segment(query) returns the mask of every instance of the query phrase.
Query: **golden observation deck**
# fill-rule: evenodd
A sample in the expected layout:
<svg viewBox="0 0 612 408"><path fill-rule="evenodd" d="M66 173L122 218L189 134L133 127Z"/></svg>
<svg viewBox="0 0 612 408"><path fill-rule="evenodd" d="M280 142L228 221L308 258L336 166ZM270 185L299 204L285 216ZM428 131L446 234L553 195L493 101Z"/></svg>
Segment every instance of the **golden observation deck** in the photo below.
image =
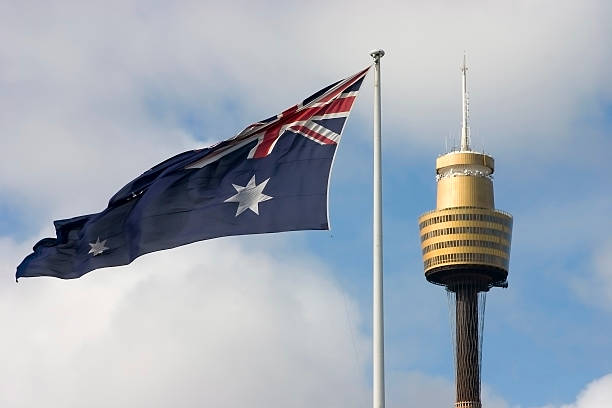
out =
<svg viewBox="0 0 612 408"><path fill-rule="evenodd" d="M512 225L512 215L495 209L492 176L494 169L494 159L488 155L472 151L455 151L439 157L436 161L437 199L437 209L422 215L419 219L419 225L425 273L427 280L433 283L444 285L452 285L452 280L461 279L467 274L480 278L485 286L504 286L508 273Z"/></svg>

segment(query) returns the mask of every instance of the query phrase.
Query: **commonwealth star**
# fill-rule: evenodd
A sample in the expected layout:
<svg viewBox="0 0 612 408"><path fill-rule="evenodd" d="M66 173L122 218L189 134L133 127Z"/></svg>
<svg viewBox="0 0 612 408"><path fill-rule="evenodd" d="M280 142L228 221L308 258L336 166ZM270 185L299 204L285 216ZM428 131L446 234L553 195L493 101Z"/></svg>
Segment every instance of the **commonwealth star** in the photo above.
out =
<svg viewBox="0 0 612 408"><path fill-rule="evenodd" d="M274 198L262 193L265 187L270 178L267 179L258 185L256 183L255 176L254 174L246 186L241 186L234 184L232 184L237 192L235 195L225 200L224 202L238 202L238 208L235 217L236 217L248 209L258 215L259 215L258 203Z"/></svg>
<svg viewBox="0 0 612 408"><path fill-rule="evenodd" d="M109 249L109 248L105 246L107 240L102 241L101 242L99 237L98 237L96 242L94 243L89 243L89 244L91 248L89 252L87 252L94 255L92 256L96 256L102 254L105 250Z"/></svg>

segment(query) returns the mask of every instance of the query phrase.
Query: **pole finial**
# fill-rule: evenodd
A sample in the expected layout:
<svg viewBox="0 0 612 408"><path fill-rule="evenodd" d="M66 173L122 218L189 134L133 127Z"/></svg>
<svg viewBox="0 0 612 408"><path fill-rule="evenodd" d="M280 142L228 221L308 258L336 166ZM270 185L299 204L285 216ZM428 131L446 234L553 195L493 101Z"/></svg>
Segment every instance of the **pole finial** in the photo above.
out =
<svg viewBox="0 0 612 408"><path fill-rule="evenodd" d="M377 49L370 51L370 53L369 53L372 58L374 58L375 62L377 62L385 55L385 51L381 49Z"/></svg>
<svg viewBox="0 0 612 408"><path fill-rule="evenodd" d="M467 90L467 73L466 54L464 50L463 65L461 66L462 78L462 124L461 147L461 151L470 151L469 140L469 127L468 123L469 115L469 106Z"/></svg>

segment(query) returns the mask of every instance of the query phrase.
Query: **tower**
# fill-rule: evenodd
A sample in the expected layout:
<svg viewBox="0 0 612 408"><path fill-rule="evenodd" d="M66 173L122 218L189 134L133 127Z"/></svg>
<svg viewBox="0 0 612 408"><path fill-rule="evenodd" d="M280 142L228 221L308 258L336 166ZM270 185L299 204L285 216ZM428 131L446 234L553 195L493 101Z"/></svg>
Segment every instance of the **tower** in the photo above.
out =
<svg viewBox="0 0 612 408"><path fill-rule="evenodd" d="M436 163L437 197L436 209L422 215L419 219L419 225L425 275L429 282L446 287L449 299L455 362L456 386L456 408L480 408L480 380L481 352L486 294L491 287L507 287L507 282L512 228L512 215L495 209L492 175L494 171L494 160L492 156L474 151L470 149L469 112L467 93L467 68L464 56L462 71L462 122L460 150L452 151L437 158Z"/></svg>

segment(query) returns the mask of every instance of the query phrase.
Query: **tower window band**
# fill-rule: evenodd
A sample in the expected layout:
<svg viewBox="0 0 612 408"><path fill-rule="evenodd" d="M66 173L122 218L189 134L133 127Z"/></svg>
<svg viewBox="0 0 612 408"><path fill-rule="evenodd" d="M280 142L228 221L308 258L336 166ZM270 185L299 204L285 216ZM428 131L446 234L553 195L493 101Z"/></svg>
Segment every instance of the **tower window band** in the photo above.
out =
<svg viewBox="0 0 612 408"><path fill-rule="evenodd" d="M431 251L445 248L462 247L482 247L500 250L506 253L508 253L510 249L508 245L505 245L497 242L481 240L452 240L448 241L438 242L425 246L422 250L423 255Z"/></svg>
<svg viewBox="0 0 612 408"><path fill-rule="evenodd" d="M507 269L509 265L509 260L501 257L489 254L477 253L455 253L451 254L446 254L433 257L425 260L424 263L424 268L427 269L440 264L457 262L476 263L482 263L496 266Z"/></svg>
<svg viewBox="0 0 612 408"><path fill-rule="evenodd" d="M503 218L486 214L468 214L464 213L462 214L447 214L445 215L432 217L424 221L419 224L419 228L421 229L430 225L439 223L443 222L458 221L473 221L492 222L500 224L510 228L512 227L512 219Z"/></svg>
<svg viewBox="0 0 612 408"><path fill-rule="evenodd" d="M502 238L508 241L511 239L511 234L498 229L479 227L474 227L468 226L464 227L451 227L440 229L434 230L421 235L421 242L431 238L445 235L462 234L475 234L490 235Z"/></svg>

